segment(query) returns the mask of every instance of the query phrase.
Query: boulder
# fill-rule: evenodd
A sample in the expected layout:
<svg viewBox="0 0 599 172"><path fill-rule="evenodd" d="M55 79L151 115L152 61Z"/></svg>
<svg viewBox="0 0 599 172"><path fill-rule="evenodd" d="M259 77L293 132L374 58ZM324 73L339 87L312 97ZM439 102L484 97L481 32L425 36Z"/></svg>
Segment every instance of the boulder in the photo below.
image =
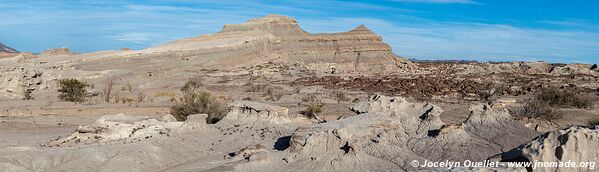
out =
<svg viewBox="0 0 599 172"><path fill-rule="evenodd" d="M599 162L599 130L596 126L592 127L575 126L564 129L548 132L538 137L531 141L503 154L502 157L503 161L532 162L542 162L555 163L559 162L566 163L574 163L579 167L551 167L535 168L534 171L539 171L556 172L566 171L570 172L575 171L597 171L595 162Z"/></svg>

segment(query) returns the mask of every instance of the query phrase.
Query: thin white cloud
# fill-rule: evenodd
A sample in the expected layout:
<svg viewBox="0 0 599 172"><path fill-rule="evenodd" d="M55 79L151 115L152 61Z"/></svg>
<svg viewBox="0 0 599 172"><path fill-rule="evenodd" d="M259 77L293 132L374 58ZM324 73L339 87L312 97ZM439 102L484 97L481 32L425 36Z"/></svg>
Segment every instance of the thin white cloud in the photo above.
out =
<svg viewBox="0 0 599 172"><path fill-rule="evenodd" d="M151 40L152 36L151 34L143 33L123 33L125 34L114 35L110 36L112 39L120 41L124 41L137 44L147 44Z"/></svg>
<svg viewBox="0 0 599 172"><path fill-rule="evenodd" d="M574 62L599 63L599 58L591 58L599 55L594 47L599 47L599 34L588 31L556 30L525 28L507 25L476 23L444 22L424 20L409 21L397 23L371 18L328 18L322 19L300 21L307 30L313 32L332 32L347 31L360 24L364 24L372 30L383 37L383 41L389 44L398 55L410 58L435 59L466 59L488 61L532 61L543 60L551 62Z"/></svg>
<svg viewBox="0 0 599 172"><path fill-rule="evenodd" d="M479 3L473 0L393 0L391 1L400 2L418 3L428 3L445 4L477 4Z"/></svg>
<svg viewBox="0 0 599 172"><path fill-rule="evenodd" d="M3 42L21 50L38 52L47 48L67 46L75 50L84 52L125 47L139 49L183 38L214 33L220 30L223 24L242 23L252 18L272 13L294 16L303 28L310 32L332 32L349 31L360 24L364 24L383 37L384 41L390 44L396 53L401 56L432 59L520 60L536 60L543 59L554 62L574 62L599 63L599 53L596 49L599 45L599 33L588 28L598 28L595 23L583 20L543 21L537 22L546 25L560 25L559 29L526 28L510 25L475 23L477 22L446 22L424 19L413 16L414 12L374 4L350 3L323 0L306 2L296 1L274 4L265 4L261 2L231 1L188 1L195 5L183 6L167 5L159 3L148 4L119 1L117 5L113 3L99 4L86 4L80 0L72 3L84 3L83 6L59 3L61 1L11 1L1 4L0 23L0 36ZM372 16L345 13L347 9L357 8L364 5L369 10L393 14L393 21L380 19ZM473 0L426 0L427 3L459 3L464 4L479 3ZM406 2L425 2L425 0L396 0Z"/></svg>

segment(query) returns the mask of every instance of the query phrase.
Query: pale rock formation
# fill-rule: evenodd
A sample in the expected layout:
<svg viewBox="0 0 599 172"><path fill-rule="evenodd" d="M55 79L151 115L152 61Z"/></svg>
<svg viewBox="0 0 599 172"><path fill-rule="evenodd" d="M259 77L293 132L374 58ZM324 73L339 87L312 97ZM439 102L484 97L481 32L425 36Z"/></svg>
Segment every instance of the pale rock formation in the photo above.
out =
<svg viewBox="0 0 599 172"><path fill-rule="evenodd" d="M71 49L65 47L61 48L56 48L48 49L44 51L39 55L41 56L46 56L63 55L70 55L74 54L69 50Z"/></svg>
<svg viewBox="0 0 599 172"><path fill-rule="evenodd" d="M4 59L3 61L5 65L0 66L0 98L14 99L27 98L33 92L41 88L45 88L46 84L42 78L44 72L36 67L34 67L39 65L35 63L27 63L25 58L29 55L22 54L14 58L8 59Z"/></svg>
<svg viewBox="0 0 599 172"><path fill-rule="evenodd" d="M462 64L458 65L459 69L462 74L479 74L502 73L515 73L538 74L565 75L585 74L590 75L599 76L599 72L596 70L592 70L592 65L588 64L571 64L565 65L551 64L540 61L538 62L522 62L500 63L491 63L469 64Z"/></svg>
<svg viewBox="0 0 599 172"><path fill-rule="evenodd" d="M471 113L464 123L465 130L492 143L494 143L500 146L502 151L506 151L521 144L522 143L531 139L541 133L539 133L519 123L511 116L506 108L485 104L481 104L470 107Z"/></svg>
<svg viewBox="0 0 599 172"><path fill-rule="evenodd" d="M573 162L578 165L582 162L591 162L596 163L599 162L599 129L595 128L598 126L590 127L573 126L565 129L548 132L527 143L520 146L502 155L503 161L517 161L540 162ZM559 167L537 168L533 171L562 172L560 171L596 171L598 168L595 163L591 170L591 164L587 164L587 167L575 167L577 168Z"/></svg>
<svg viewBox="0 0 599 172"><path fill-rule="evenodd" d="M577 74L585 74L590 75L599 76L599 72L595 70L592 70L592 65L588 64L567 64L569 65L561 66L557 66L553 68L550 72L551 74L558 75Z"/></svg>
<svg viewBox="0 0 599 172"><path fill-rule="evenodd" d="M265 104L264 103L249 101L239 101L231 103L231 111L218 123L226 123L230 121L235 121L236 123L249 124L262 123L273 124L277 124L281 125L288 124L292 122L292 117L288 114L288 109L283 107Z"/></svg>
<svg viewBox="0 0 599 172"><path fill-rule="evenodd" d="M184 39L140 51L144 55L158 56L166 54L180 58L199 60L208 66L225 64L230 67L276 61L289 65L299 64L306 67L327 71L334 67L338 72L350 71L373 72L391 72L403 68L408 68L412 66L409 61L394 54L391 50L390 46L382 42L382 38L364 26L360 26L348 32L325 34L311 34L301 29L296 20L285 16L275 15L269 15L264 17L253 19L241 24L226 24L221 31L213 35L204 35L199 37Z"/></svg>
<svg viewBox="0 0 599 172"><path fill-rule="evenodd" d="M210 130L205 122L206 115L192 115L188 118L193 119L185 122L174 122L160 121L146 117L140 116L131 116L123 114L118 114L116 115L107 115L100 117L92 126L80 126L74 133L67 137L50 142L50 146L85 144L90 144L114 142L126 142L139 141L143 139L148 139L157 136L164 135L168 136L172 132L182 132L189 131L193 129L197 129Z"/></svg>
<svg viewBox="0 0 599 172"><path fill-rule="evenodd" d="M524 126L520 126L512 120L507 112L494 109L488 105L473 106L470 118L460 125L447 125L440 120L439 115L442 111L439 107L426 103L411 103L402 98L375 95L368 100L356 104L351 109L359 115L333 122L298 128L291 137L291 145L286 168L322 171L359 171L418 170L409 164L412 160L425 161L443 161L448 160L459 161L468 160L481 161L494 154L500 153L504 146L508 144L496 138L508 139L517 144L530 140L528 132L532 132ZM516 130L524 130L522 136L514 138L506 138L505 134ZM495 127L508 127L506 131L502 128L492 128ZM496 120L488 120L496 117L500 118Z"/></svg>

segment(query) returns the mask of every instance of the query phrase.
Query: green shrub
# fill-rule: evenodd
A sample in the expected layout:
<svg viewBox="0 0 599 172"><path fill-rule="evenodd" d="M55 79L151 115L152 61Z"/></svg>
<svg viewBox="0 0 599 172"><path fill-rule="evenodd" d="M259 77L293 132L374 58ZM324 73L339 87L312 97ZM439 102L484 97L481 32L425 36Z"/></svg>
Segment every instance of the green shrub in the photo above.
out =
<svg viewBox="0 0 599 172"><path fill-rule="evenodd" d="M58 97L60 100L72 102L84 102L86 97L88 93L86 88L90 86L87 83L80 81L76 79L62 79L64 80L59 80L58 85L59 87L58 92L60 92L59 96Z"/></svg>
<svg viewBox="0 0 599 172"><path fill-rule="evenodd" d="M170 112L177 120L182 121L186 120L188 115L201 114L208 114L208 117L206 118L206 122L212 124L217 122L221 120L226 114L229 110L225 102L211 95L211 93L203 91L194 91L196 92L186 91L180 101L178 102L170 108Z"/></svg>

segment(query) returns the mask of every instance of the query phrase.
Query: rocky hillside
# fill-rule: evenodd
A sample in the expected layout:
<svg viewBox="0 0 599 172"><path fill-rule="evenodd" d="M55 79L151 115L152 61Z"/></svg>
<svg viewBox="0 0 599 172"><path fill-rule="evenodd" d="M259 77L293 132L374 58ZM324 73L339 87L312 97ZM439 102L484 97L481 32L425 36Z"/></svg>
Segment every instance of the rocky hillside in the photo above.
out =
<svg viewBox="0 0 599 172"><path fill-rule="evenodd" d="M0 44L0 53L18 53L18 51L1 43Z"/></svg>
<svg viewBox="0 0 599 172"><path fill-rule="evenodd" d="M389 45L383 42L381 37L362 25L348 32L311 34L301 29L297 21L289 17L277 15L269 15L264 17L252 19L242 24L226 24L221 31L212 35L207 35L179 40L155 47L137 51L116 51L121 56L166 57L189 60L188 64L197 62L201 66L218 68L247 66L267 62L280 62L289 66L299 66L326 71L336 72L367 71L395 71L399 68L406 68L412 66L409 61L394 54ZM114 53L99 52L93 55L103 57L114 56Z"/></svg>

